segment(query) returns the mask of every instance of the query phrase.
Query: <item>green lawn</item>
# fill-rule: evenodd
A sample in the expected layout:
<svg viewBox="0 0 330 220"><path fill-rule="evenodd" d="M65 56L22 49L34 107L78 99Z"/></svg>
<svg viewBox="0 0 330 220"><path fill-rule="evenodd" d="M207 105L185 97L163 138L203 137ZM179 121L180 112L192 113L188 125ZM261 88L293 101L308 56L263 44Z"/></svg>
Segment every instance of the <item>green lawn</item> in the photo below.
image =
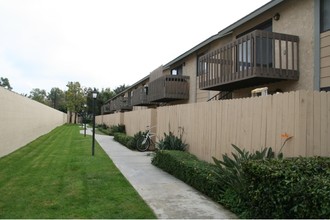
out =
<svg viewBox="0 0 330 220"><path fill-rule="evenodd" d="M15 152L0 159L0 218L122 218L156 218L154 214L104 152L96 142L95 156L91 157L91 137L79 134L79 126L64 125L41 137Z"/></svg>

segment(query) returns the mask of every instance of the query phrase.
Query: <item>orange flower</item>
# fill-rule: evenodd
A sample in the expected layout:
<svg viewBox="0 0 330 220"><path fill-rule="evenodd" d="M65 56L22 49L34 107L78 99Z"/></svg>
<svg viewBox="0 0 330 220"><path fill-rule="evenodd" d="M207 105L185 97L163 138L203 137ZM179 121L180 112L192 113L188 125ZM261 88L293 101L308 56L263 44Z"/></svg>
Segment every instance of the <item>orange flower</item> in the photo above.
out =
<svg viewBox="0 0 330 220"><path fill-rule="evenodd" d="M290 137L289 136L287 133L283 133L282 135L281 133L281 138L282 138L286 139Z"/></svg>

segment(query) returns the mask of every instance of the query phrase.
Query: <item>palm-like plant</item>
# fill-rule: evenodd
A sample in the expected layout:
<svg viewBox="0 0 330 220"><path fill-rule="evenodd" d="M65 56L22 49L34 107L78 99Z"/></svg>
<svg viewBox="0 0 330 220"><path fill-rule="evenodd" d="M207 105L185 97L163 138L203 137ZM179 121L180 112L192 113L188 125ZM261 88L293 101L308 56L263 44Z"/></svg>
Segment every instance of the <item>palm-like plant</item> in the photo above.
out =
<svg viewBox="0 0 330 220"><path fill-rule="evenodd" d="M215 174L219 177L220 184L220 188L224 193L227 189L231 189L238 193L242 193L244 185L244 174L242 168L242 162L249 160L258 160L276 158L280 159L284 157L282 153L275 155L274 151L270 148L264 148L263 150L252 153L249 152L244 149L242 150L238 147L232 143L232 147L236 150L237 153L232 153L232 158L225 154L222 157L223 161L217 159L213 157L214 162L218 168Z"/></svg>

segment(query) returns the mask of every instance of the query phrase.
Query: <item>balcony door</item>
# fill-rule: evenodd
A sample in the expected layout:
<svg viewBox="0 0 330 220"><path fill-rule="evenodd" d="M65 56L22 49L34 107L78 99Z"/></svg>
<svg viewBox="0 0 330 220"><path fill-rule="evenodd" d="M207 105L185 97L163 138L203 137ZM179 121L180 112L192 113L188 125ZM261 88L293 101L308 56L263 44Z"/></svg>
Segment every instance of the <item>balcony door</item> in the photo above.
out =
<svg viewBox="0 0 330 220"><path fill-rule="evenodd" d="M254 47L256 54L256 66L272 67L272 59L273 61L272 54L272 41L266 38L257 37L254 43L250 35L248 34L255 30L260 30L265 31L272 32L272 20L269 20L237 36L237 50L236 48L237 54L237 71L242 71L246 70L252 66L254 66L253 56L254 54ZM255 48L254 45L252 45L255 44Z"/></svg>

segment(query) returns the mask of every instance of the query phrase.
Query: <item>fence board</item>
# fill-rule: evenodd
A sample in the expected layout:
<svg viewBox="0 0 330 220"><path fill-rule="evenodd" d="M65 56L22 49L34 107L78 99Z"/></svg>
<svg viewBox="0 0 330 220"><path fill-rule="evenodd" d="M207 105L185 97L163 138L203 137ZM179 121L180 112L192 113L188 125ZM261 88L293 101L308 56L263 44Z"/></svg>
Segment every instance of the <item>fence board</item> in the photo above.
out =
<svg viewBox="0 0 330 220"><path fill-rule="evenodd" d="M313 152L312 155L320 155L321 134L321 98L319 93L315 93L314 91L313 95L314 101L313 108L314 106L314 113L313 111L314 117L313 123L314 121L314 131L313 135L314 139L312 147L313 148Z"/></svg>
<svg viewBox="0 0 330 220"><path fill-rule="evenodd" d="M261 100L262 100L261 115L261 123L260 140L260 147L263 148L267 147L266 144L266 139L267 121L267 103L267 97L262 97Z"/></svg>
<svg viewBox="0 0 330 220"><path fill-rule="evenodd" d="M312 116L312 113L311 113L307 111L307 107L311 107L310 110L312 110L312 102L308 100L313 98L311 94L308 94L308 97L306 91L300 91L298 97L299 115L299 126L297 130L299 131L299 138L300 142L299 143L299 147L297 148L297 152L295 152L295 155L298 155L305 156L307 152L307 145L306 138L309 134L310 137L312 133L309 131L307 131L307 128L311 128L310 130L312 130L312 128L309 126L313 124L314 123L309 124L309 122L307 127L307 113ZM311 103L311 105L307 105L307 103Z"/></svg>
<svg viewBox="0 0 330 220"><path fill-rule="evenodd" d="M327 120L328 116L327 107L327 95L325 92L321 92L320 94L319 92L320 98L320 109L321 107L320 116L320 139L320 155L325 155L327 152L327 147L325 146L329 146L329 143L327 141L327 137L329 134Z"/></svg>
<svg viewBox="0 0 330 220"><path fill-rule="evenodd" d="M306 111L306 146L305 144L306 151L301 155L305 155L309 156L313 155L314 136L314 125L315 127L314 120L314 101L313 92L309 91L306 95L305 100L306 98L306 107L305 105Z"/></svg>
<svg viewBox="0 0 330 220"><path fill-rule="evenodd" d="M262 99L251 99L250 102L252 102L253 107L252 114L252 122L251 141L251 148L257 148L257 149L261 147L261 142L260 137L261 139L262 115Z"/></svg>
<svg viewBox="0 0 330 220"><path fill-rule="evenodd" d="M327 111L327 125L328 129L327 138L327 145L324 146L328 149L324 150L325 152L324 156L325 155L326 156L330 156L330 134L329 136L330 128L330 94L328 91L327 94L327 107L326 105Z"/></svg>
<svg viewBox="0 0 330 220"><path fill-rule="evenodd" d="M282 152L286 153L284 154L290 156L294 156L294 151L295 143L294 141L296 137L293 136L294 134L295 128L295 115L296 117L294 101L295 97L295 93L288 93L288 115L286 119L288 123L287 126L288 126L287 131L288 135L293 137L288 141L287 142L287 143L284 150L287 150Z"/></svg>
<svg viewBox="0 0 330 220"><path fill-rule="evenodd" d="M275 135L274 140L275 138L275 143L274 150L278 153L282 144L281 136L282 132L283 113L283 102L285 95L286 94L280 94L275 96L274 95L275 102L276 116L276 121Z"/></svg>
<svg viewBox="0 0 330 220"><path fill-rule="evenodd" d="M266 97L266 113L267 111L266 118L266 125L267 123L266 130L266 146L269 147L274 147L275 145L273 141L273 135L272 135L274 132L273 124L274 112L273 114L274 109L272 108L273 104L273 96L269 97Z"/></svg>

